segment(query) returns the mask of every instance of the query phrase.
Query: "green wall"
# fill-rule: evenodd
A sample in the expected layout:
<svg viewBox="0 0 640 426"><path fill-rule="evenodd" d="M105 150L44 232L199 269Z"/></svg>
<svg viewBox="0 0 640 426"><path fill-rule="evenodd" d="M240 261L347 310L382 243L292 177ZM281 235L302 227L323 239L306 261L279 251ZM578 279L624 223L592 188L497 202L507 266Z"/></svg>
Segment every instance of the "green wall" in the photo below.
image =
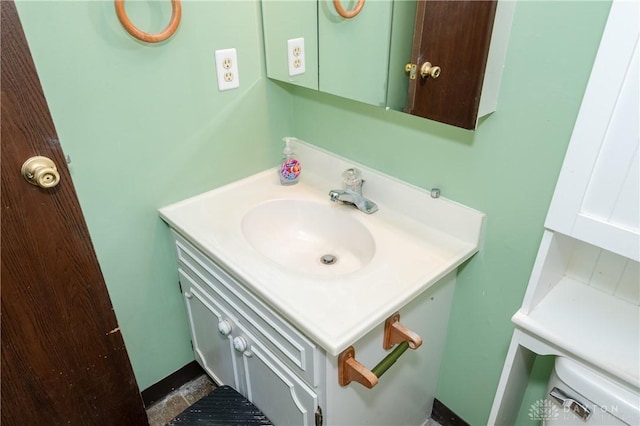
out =
<svg viewBox="0 0 640 426"><path fill-rule="evenodd" d="M185 314L177 283L177 270L167 228L158 217L157 208L267 168L279 160L280 138L289 133L290 95L265 80L259 3L246 1L184 2L181 27L173 38L159 45L142 44L129 36L116 18L113 1L58 1L40 2L20 1L17 6L63 149L72 158L70 169L140 388L144 389L193 360ZM171 11L170 2L126 2L130 19L146 32L158 32L168 23ZM214 50L233 47L237 49L241 88L219 93L215 77Z"/></svg>
<svg viewBox="0 0 640 426"><path fill-rule="evenodd" d="M447 343L437 391L437 398L472 425L486 424L513 328L510 318L520 306L543 231L543 223L606 20L610 3L598 1L522 1L517 3L497 111L482 121L476 132L469 132L415 117L317 93L301 88L294 88L294 133L300 138L424 188L439 187L443 195L487 214L484 242L478 254L460 270L451 316Z"/></svg>
<svg viewBox="0 0 640 426"><path fill-rule="evenodd" d="M280 158L280 138L288 133L422 187L440 187L444 196L487 213L485 238L480 253L460 269L437 397L472 425L485 425L513 327L509 319L520 305L542 233L542 225L607 16L609 1L520 1L517 6L497 113L483 120L477 132L469 132L392 111L265 80L259 4L255 1L184 1L182 25L174 38L159 45L146 45L129 38L116 19L112 1L18 2L19 11L64 151L72 157L71 171L141 390L193 360L168 230L157 217L156 208L272 166ZM217 92L213 50L230 47L238 48L241 87L235 91ZM127 11L139 27L158 32L170 18L169 1L127 2Z"/></svg>

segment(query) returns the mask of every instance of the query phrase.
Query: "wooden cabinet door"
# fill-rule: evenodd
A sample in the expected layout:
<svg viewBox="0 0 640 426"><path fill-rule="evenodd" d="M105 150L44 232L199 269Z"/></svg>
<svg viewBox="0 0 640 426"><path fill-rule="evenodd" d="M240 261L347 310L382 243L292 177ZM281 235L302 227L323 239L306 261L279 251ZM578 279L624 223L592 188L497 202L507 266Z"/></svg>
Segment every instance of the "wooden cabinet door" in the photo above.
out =
<svg viewBox="0 0 640 426"><path fill-rule="evenodd" d="M3 0L0 4L2 53L1 58L2 158L2 229L1 246L2 316L1 421L3 425L147 425L148 421L118 325L71 179L14 4ZM21 175L22 164L31 156L47 156L56 163L60 176L59 185L44 189L28 184Z"/></svg>
<svg viewBox="0 0 640 426"><path fill-rule="evenodd" d="M417 7L415 28L411 63L417 64L418 74L415 79L410 79L407 103L405 112L466 129L475 129L482 88L496 9L497 1L456 0L420 0ZM423 78L419 75L420 69L426 61L441 68L438 78L429 77Z"/></svg>

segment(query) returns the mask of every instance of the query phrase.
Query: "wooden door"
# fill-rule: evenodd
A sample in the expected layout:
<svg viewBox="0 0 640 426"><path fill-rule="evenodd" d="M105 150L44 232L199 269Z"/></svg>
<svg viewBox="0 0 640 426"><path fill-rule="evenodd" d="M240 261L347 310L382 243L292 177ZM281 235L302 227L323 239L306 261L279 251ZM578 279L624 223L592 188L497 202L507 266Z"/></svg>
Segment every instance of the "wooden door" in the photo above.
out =
<svg viewBox="0 0 640 426"><path fill-rule="evenodd" d="M418 71L416 78L410 80L405 112L467 129L475 129L479 104L496 9L497 1L461 0L419 0L417 7L411 63L416 64ZM438 78L420 76L420 69L426 61L441 68Z"/></svg>
<svg viewBox="0 0 640 426"><path fill-rule="evenodd" d="M2 265L1 330L1 421L3 425L139 425L148 424L142 401L89 235L21 26L14 3L7 0L0 2L2 55L1 60L1 147ZM21 169L23 162L34 155L48 156L56 163L61 177L60 183L54 188L44 189L31 185L22 178Z"/></svg>

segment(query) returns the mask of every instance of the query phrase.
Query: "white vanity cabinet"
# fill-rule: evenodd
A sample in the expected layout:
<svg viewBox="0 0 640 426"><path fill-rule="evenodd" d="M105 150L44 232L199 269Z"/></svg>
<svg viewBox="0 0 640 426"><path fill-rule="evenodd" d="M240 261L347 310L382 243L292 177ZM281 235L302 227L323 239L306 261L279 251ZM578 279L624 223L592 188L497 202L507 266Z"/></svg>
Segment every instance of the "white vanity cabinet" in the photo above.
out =
<svg viewBox="0 0 640 426"><path fill-rule="evenodd" d="M181 286L191 329L195 359L218 384L232 386L264 412L276 425L365 425L422 424L430 416L445 339L448 319L455 283L455 271L448 274L436 284L400 309L401 321L425 339L423 345L414 351L408 350L371 390L353 382L345 387L338 384L338 357L328 354L297 330L270 307L254 296L249 290L219 267L180 235L174 232ZM383 323L353 344L358 361L371 368L389 353L382 348Z"/></svg>
<svg viewBox="0 0 640 426"><path fill-rule="evenodd" d="M313 388L316 376L314 367L317 350L313 344L282 320L269 308L246 291L232 278L207 259L196 248L176 234L176 243L179 265L179 275L191 330L194 353L197 361L218 384L232 386L256 405L276 424L314 425L319 398Z"/></svg>
<svg viewBox="0 0 640 426"><path fill-rule="evenodd" d="M218 383L232 385L258 407L277 425L302 425L306 424L387 426L398 424L417 425L425 423L431 414L455 286L457 268L478 251L484 214L442 197L431 197L431 193L300 141L292 141L293 148L305 166L305 177L297 185L282 186L272 168L160 209L160 215L173 231L181 283L192 331L195 358ZM354 167L360 169L368 184L367 194L380 208L371 216L348 204L332 203L327 194L344 171ZM328 253L336 257L336 265L322 262Z"/></svg>

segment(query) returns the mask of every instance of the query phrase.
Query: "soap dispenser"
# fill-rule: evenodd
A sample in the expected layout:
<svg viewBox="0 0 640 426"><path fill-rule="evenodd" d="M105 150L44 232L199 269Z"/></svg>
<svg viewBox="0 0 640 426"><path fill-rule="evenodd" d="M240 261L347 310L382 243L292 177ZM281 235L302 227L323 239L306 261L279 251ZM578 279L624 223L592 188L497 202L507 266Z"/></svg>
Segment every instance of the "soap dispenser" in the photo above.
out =
<svg viewBox="0 0 640 426"><path fill-rule="evenodd" d="M279 170L280 181L282 185L292 185L298 182L301 170L301 166L298 160L294 156L293 150L291 147L290 142L296 138L286 137L283 139L285 143L285 147L283 151L284 156L281 164Z"/></svg>

